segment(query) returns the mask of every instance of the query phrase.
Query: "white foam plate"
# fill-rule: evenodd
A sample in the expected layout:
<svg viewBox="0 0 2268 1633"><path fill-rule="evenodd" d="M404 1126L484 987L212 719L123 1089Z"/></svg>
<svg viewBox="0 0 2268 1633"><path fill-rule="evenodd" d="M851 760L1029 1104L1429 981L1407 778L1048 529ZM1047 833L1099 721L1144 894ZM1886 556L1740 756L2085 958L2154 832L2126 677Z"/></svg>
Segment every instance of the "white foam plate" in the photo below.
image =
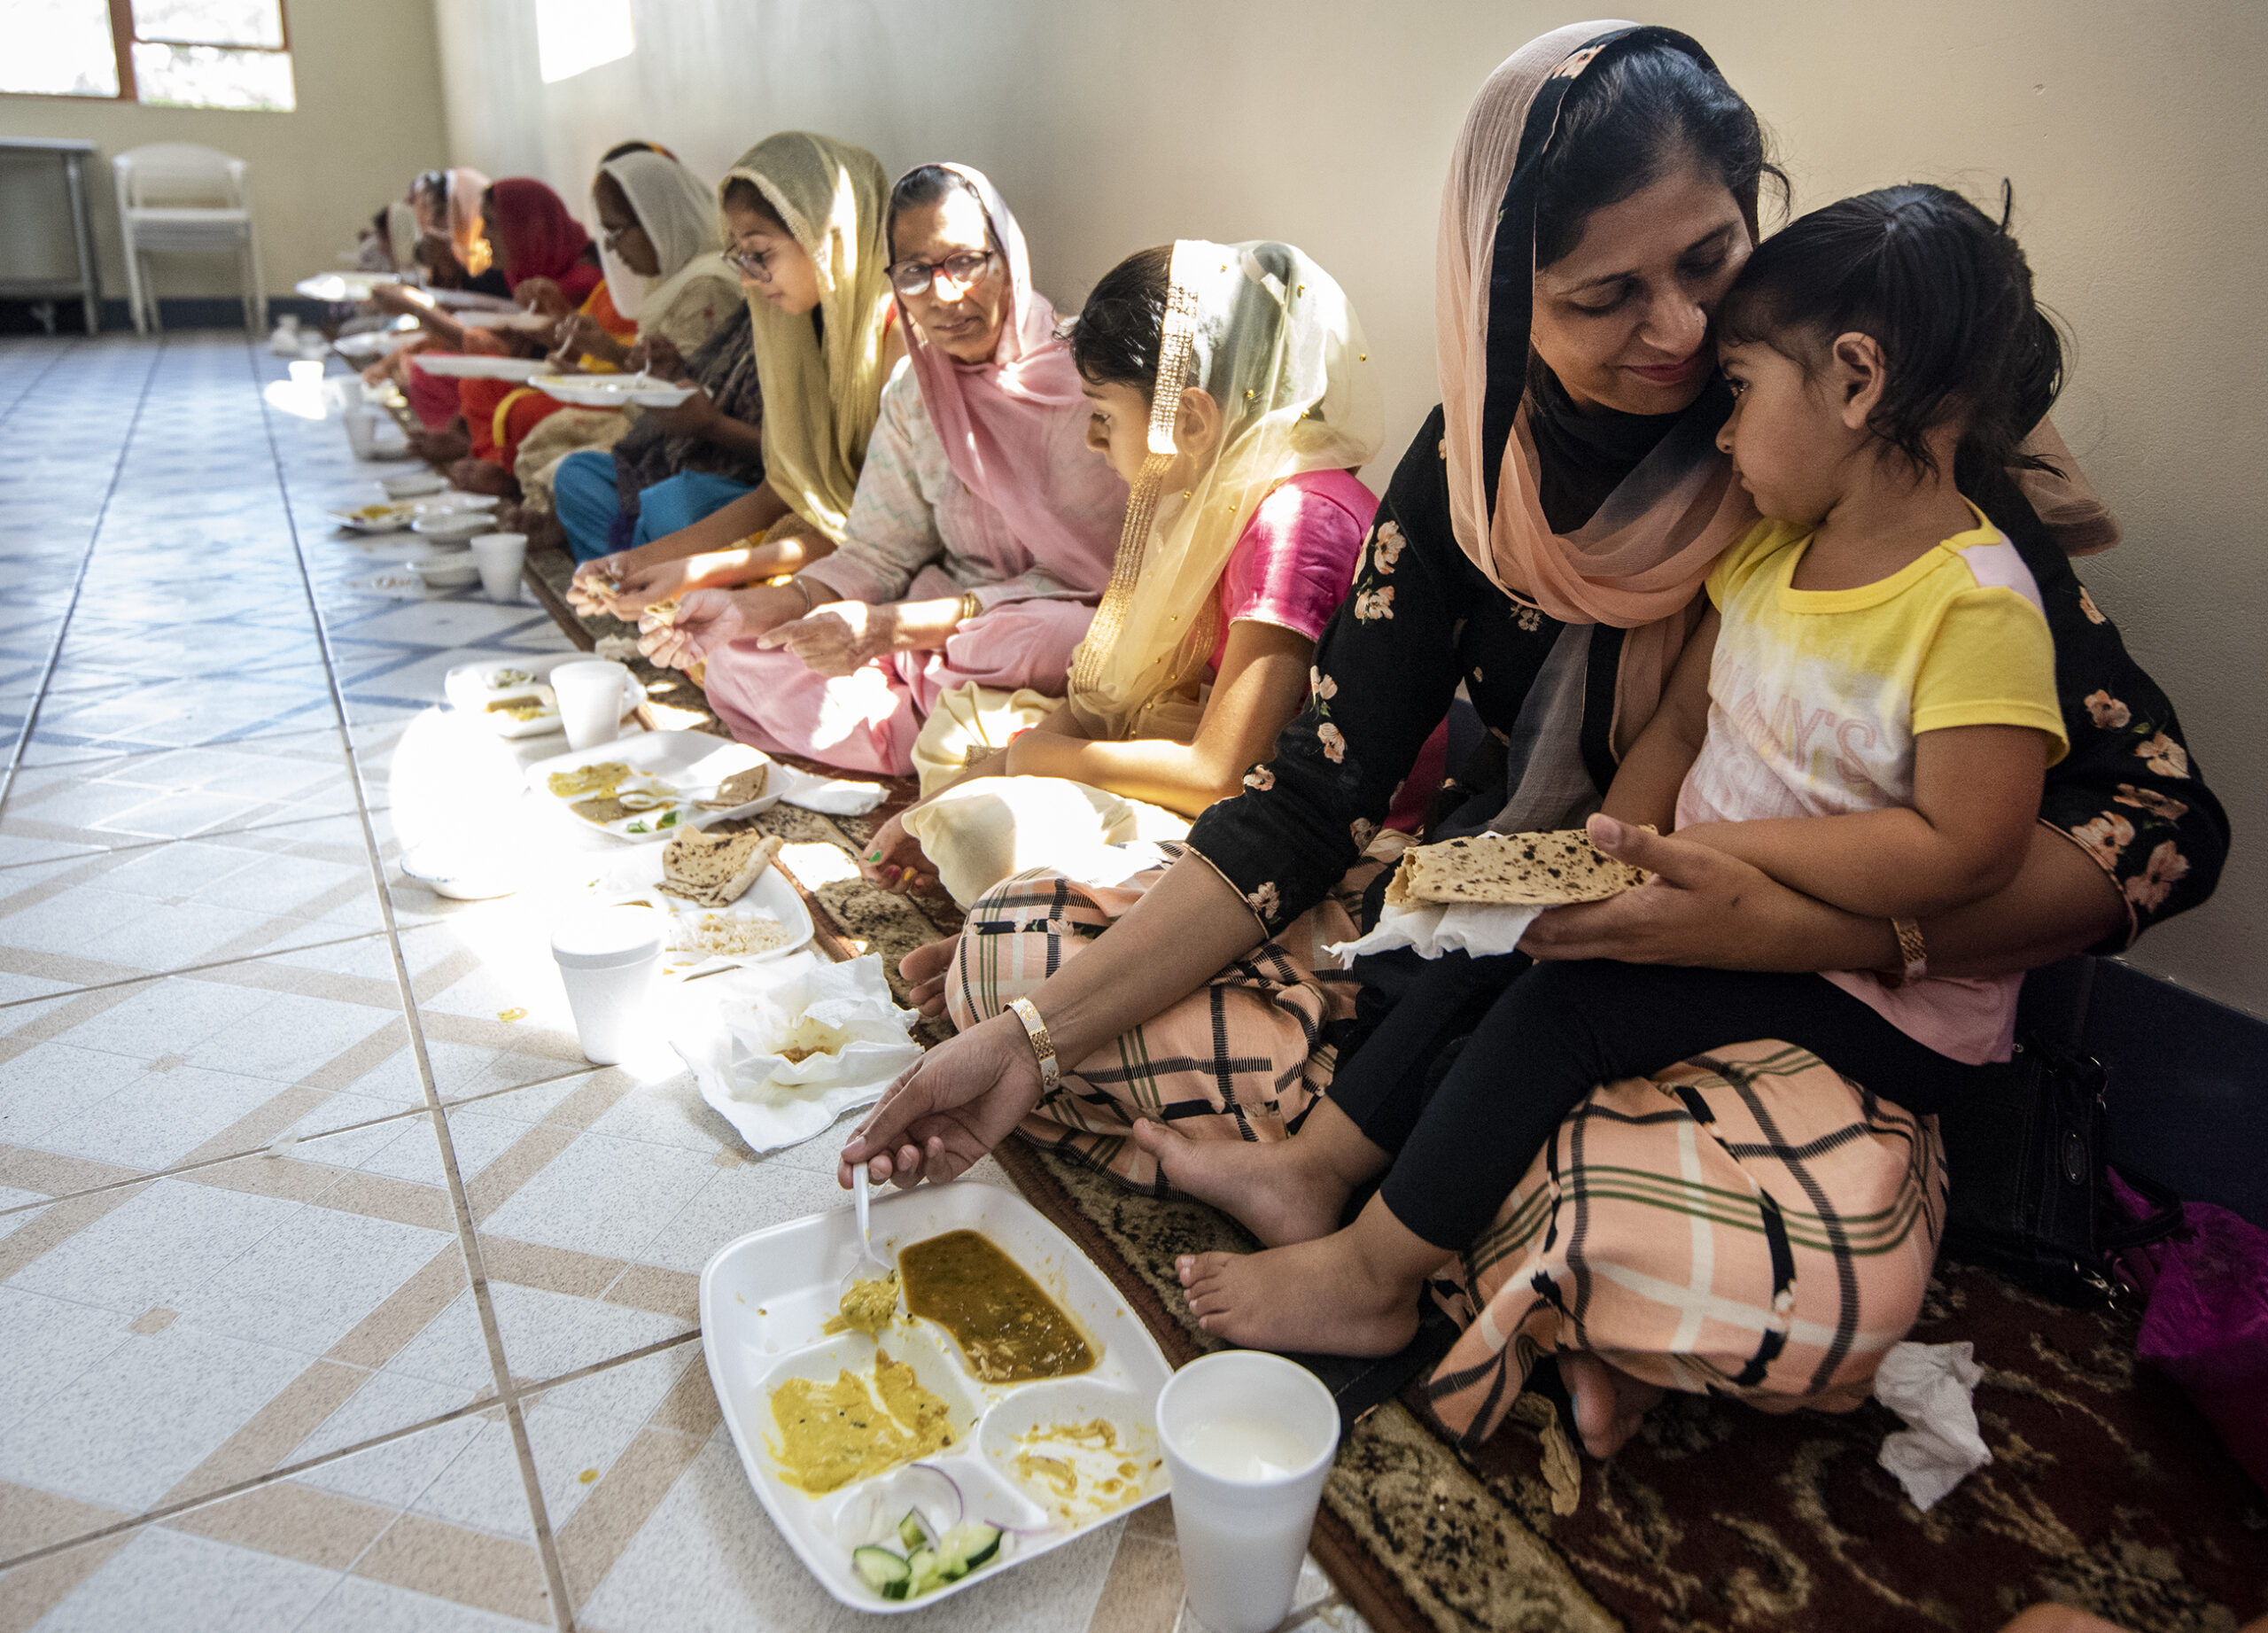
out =
<svg viewBox="0 0 2268 1633"><path fill-rule="evenodd" d="M747 1235L722 1248L703 1269L699 1290L703 1353L724 1419L757 1496L790 1547L833 1597L856 1610L885 1614L922 1610L1052 1551L1168 1491L1156 1446L1153 1404L1171 1370L1151 1336L1100 1271L1022 1198L995 1186L964 1180L874 1199L871 1224L876 1253L893 1263L897 1248L951 1230L976 1229L1002 1248L1084 1327L1100 1360L1076 1377L1010 1385L983 1385L964 1365L944 1328L901 1314L881 1344L950 1404L957 1443L928 1462L962 1489L967 1519L1045 1530L1006 1537L1001 1559L914 1601L884 1601L854 1575L850 1548L914 1505L934 1528L941 1520L923 1494L936 1482L902 1468L814 1498L781 1481L771 1454L771 1391L793 1376L832 1380L839 1368L870 1368L876 1342L862 1334L820 1334L860 1250L850 1205ZM1115 1423L1148 1474L1139 1496L1112 1507L1063 1516L1046 1489L1028 1489L1013 1469L1018 1436L1042 1426L1081 1423L1099 1417Z"/></svg>
<svg viewBox="0 0 2268 1633"><path fill-rule="evenodd" d="M387 329L361 331L339 336L332 344L332 349L342 357L356 363L366 364L377 358L388 354L411 338L416 330Z"/></svg>
<svg viewBox="0 0 2268 1633"><path fill-rule="evenodd" d="M781 924L789 938L781 945L757 953L725 955L664 950L662 967L664 975L687 979L781 959L806 946L813 936L812 921L800 896L775 867L767 868L740 898L722 908L708 908L661 891L665 846L644 845L612 863L595 882L594 893L604 902L641 900L688 923L710 915L737 919L767 917Z"/></svg>
<svg viewBox="0 0 2268 1633"><path fill-rule="evenodd" d="M358 533L376 534L394 533L410 525L419 513L418 503L408 501L391 501L351 509L332 509L327 512L343 527Z"/></svg>
<svg viewBox="0 0 2268 1633"><path fill-rule="evenodd" d="M643 375L567 375L543 372L528 382L540 391L571 405L600 408L618 408L627 406L669 408L681 404L694 393L694 386L675 385Z"/></svg>
<svg viewBox="0 0 2268 1633"><path fill-rule="evenodd" d="M593 655L578 651L498 661L486 661L460 665L447 672L444 680L444 695L453 708L485 717L500 735L511 740L561 732L555 706L524 722L504 714L488 714L488 705L501 699L536 694L549 698L548 676L561 664L586 659ZM644 696L633 674L625 681L623 713L627 716ZM498 683L498 675L518 674L527 679Z"/></svg>
<svg viewBox="0 0 2268 1633"><path fill-rule="evenodd" d="M457 320L463 327L516 330L529 333L546 333L555 328L560 320L536 312L517 310L467 310L458 314Z"/></svg>
<svg viewBox="0 0 2268 1633"><path fill-rule="evenodd" d="M705 827L718 820L756 815L779 802L786 783L799 774L773 764L764 797L728 810L696 810L696 801L710 796L725 778L760 764L772 764L767 756L751 747L695 731L641 733L608 743L543 759L527 767L526 781L540 804L555 811L561 819L586 831L596 830L632 843L645 844L665 839L681 825ZM616 760L629 766L634 774L674 789L683 802L597 826L573 813L571 800L552 794L548 782L553 774ZM665 828L656 825L673 811L678 818ZM630 831L643 823L644 832Z"/></svg>
<svg viewBox="0 0 2268 1633"><path fill-rule="evenodd" d="M437 377L456 378L489 378L526 383L548 367L543 360L482 354L421 352L413 358L413 367Z"/></svg>
<svg viewBox="0 0 2268 1633"><path fill-rule="evenodd" d="M324 273L300 280L294 285L295 292L304 298L331 303L361 302L370 299L372 290L378 284L401 283L405 281L400 274L353 271Z"/></svg>

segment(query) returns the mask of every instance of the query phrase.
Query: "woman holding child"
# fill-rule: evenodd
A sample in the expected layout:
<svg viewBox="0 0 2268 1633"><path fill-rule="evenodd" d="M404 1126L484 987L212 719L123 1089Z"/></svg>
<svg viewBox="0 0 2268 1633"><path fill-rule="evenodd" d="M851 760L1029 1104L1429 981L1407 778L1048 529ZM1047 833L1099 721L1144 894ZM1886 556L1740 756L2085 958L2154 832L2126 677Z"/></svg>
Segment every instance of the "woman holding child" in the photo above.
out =
<svg viewBox="0 0 2268 1633"><path fill-rule="evenodd" d="M1465 122L1444 199L1437 314L1443 399L1389 486L1350 599L1321 643L1309 708L1161 876L1123 898L1048 878L1014 880L977 904L953 963L919 969L964 1029L894 1088L843 1156L902 1183L955 1173L1020 1125L1146 1183L1228 1206L1276 1251L1184 1263L1192 1311L1223 1337L1290 1348L1388 1351L1408 1339L1419 1279L1461 1256L1472 1326L1431 1386L1443 1419L1477 1439L1500 1422L1538 1356L1557 1351L1588 1449L1611 1454L1662 1387L1726 1390L1774 1407L1852 1405L1915 1311L1934 1253L1945 1180L1927 1111L2006 1049L2008 977L2074 951L2113 947L2209 893L2225 849L2225 821L2189 763L2169 703L2131 659L2065 558L2116 542L2116 529L2044 424L2030 444L2057 472L2001 463L2053 393L2020 257L1988 222L1931 190L1897 190L1806 221L1716 325L1755 243L1763 148L1755 118L1692 41L1666 30L1597 22L1534 41L1491 76ZM1604 797L1593 840L1656 876L1611 901L1547 912L1506 956L1366 960L1362 1015L1303 960L1418 752L1462 682L1489 736L1446 790L1433 835L1568 827ZM2021 661L2003 675L1956 637L1934 661L1920 620L1868 646L1905 689L1795 674L1779 620L1886 605L1927 580L1985 620ZM1854 765L1834 800L1806 789L1775 729L1825 705L1904 749ZM1785 706L1760 717L1722 690L1738 660L1780 673ZM1936 311L1967 276L1967 346L1934 354L1913 303ZM1212 1046L1177 1067L1153 1042L1193 1013L1213 1016ZM1269 1124L1247 1113L1304 1078L1335 1104ZM1912 851L1892 877L1860 867L1876 838ZM1253 1021L1292 1007L1318 1019L1301 1041ZM1386 1185L1340 1233L1341 1208L1382 1176ZM1720 353L1747 396L1736 417Z"/></svg>

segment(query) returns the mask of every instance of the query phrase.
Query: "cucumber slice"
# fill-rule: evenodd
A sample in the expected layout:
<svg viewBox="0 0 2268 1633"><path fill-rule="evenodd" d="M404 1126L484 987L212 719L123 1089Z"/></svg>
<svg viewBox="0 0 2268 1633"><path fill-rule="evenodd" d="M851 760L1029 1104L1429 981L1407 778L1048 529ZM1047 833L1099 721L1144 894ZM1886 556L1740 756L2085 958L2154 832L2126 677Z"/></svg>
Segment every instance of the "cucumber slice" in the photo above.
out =
<svg viewBox="0 0 2268 1633"><path fill-rule="evenodd" d="M917 1510L909 1509L897 1527L898 1538L909 1551L928 1545L929 1537Z"/></svg>
<svg viewBox="0 0 2268 1633"><path fill-rule="evenodd" d="M864 1582L885 1598L898 1599L908 1597L913 1575L908 1560L884 1548L869 1545L854 1548L851 1557L854 1569Z"/></svg>
<svg viewBox="0 0 2268 1633"><path fill-rule="evenodd" d="M939 1542L940 1558L961 1567L956 1575L963 1575L992 1560L1000 1550L1004 1534L999 1528L988 1524L973 1522L956 1526Z"/></svg>
<svg viewBox="0 0 2268 1633"><path fill-rule="evenodd" d="M940 1585L942 1580L938 1569L938 1557L934 1550L926 1547L913 1551L905 1562L909 1579L905 1597L917 1598Z"/></svg>

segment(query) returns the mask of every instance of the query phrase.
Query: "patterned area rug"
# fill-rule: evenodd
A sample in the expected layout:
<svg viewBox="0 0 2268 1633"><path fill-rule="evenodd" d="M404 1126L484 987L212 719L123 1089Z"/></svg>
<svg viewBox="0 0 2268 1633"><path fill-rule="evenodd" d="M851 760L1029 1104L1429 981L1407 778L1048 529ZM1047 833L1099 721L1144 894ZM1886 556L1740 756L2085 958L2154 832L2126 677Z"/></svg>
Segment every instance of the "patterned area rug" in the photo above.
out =
<svg viewBox="0 0 2268 1633"><path fill-rule="evenodd" d="M1639 1437L1608 1465L1578 1458L1545 1395L1532 1390L1511 1422L1472 1458L1435 1432L1414 1388L1369 1410L1348 1430L1318 1519L1314 1551L1345 1596L1382 1633L1483 1629L1525 1633L1731 1633L1735 1629L1992 1629L2028 1605L2048 1598L2083 1607L2140 1633L2228 1633L2268 1609L2268 1501L2230 1461L2186 1399L2134 1363L2135 1311L2071 1310L2034 1299L1985 1271L1943 1264L1914 1337L1926 1342L1972 1341L1986 1372L1976 1404L1994 1461L1922 1515L1875 1460L1896 1419L1875 1404L1852 1414L1771 1417L1720 1399L1675 1396L1650 1415ZM1013 1142L998 1155L1021 1189L1110 1273L1177 1365L1216 1345L1190 1322L1170 1269L1179 1253L1252 1246L1236 1225L1204 1206L1139 1195L1059 1155ZM959 928L951 903L894 896L858 878L850 857L913 792L905 779L869 817L831 819L781 805L755 821L787 839L822 942L835 957L879 953L903 996L895 965L906 951ZM560 596L571 568L563 551L532 557L529 576L571 636L586 645L625 626L574 616ZM641 680L681 682L683 677L640 665Z"/></svg>

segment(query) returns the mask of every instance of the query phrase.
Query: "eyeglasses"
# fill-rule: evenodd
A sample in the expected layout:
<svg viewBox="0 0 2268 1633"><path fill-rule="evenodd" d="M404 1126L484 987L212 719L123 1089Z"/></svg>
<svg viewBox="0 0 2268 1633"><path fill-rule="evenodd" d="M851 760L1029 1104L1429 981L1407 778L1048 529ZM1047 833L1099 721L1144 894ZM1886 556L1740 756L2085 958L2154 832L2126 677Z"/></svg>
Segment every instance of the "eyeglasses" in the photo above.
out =
<svg viewBox="0 0 2268 1633"><path fill-rule="evenodd" d="M896 263L887 269L891 284L898 294L910 299L928 293L941 276L955 298L964 294L989 270L995 258L994 252L988 251L959 254L936 263L908 261Z"/></svg>
<svg viewBox="0 0 2268 1633"><path fill-rule="evenodd" d="M745 276L766 285L772 282L771 260L777 251L750 252L734 244L725 252L724 258L728 264Z"/></svg>

